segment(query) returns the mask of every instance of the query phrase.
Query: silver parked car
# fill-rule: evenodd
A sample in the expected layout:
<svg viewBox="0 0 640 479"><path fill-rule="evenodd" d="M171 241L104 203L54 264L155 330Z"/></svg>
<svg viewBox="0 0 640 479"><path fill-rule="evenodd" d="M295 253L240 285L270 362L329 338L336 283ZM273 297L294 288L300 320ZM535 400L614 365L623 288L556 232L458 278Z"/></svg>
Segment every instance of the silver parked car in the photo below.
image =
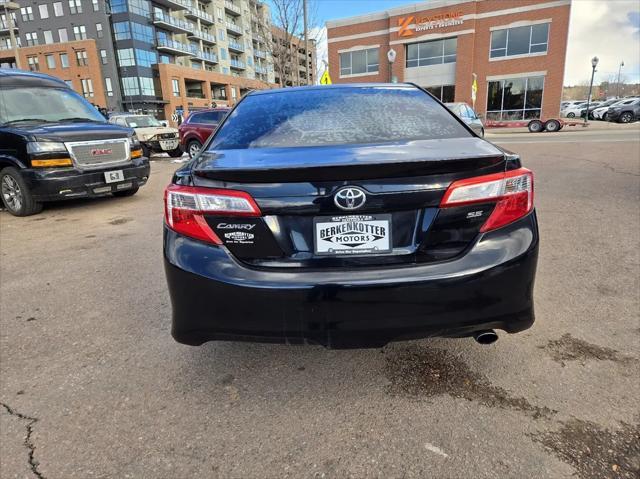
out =
<svg viewBox="0 0 640 479"><path fill-rule="evenodd" d="M482 121L473 109L467 104L463 102L457 102L453 103L446 103L445 105L454 113L459 117L480 137L484 137L484 126Z"/></svg>

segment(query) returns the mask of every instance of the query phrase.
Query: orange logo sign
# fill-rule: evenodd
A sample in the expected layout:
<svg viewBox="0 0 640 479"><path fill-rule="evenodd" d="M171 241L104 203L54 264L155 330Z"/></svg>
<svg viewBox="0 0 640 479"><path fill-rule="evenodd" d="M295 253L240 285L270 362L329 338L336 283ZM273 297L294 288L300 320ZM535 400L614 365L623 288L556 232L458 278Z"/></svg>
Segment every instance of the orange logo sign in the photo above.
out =
<svg viewBox="0 0 640 479"><path fill-rule="evenodd" d="M398 19L399 29L398 34L400 37L411 36L414 34L413 30L410 30L409 27L414 20L414 16L410 16L408 17L403 17Z"/></svg>
<svg viewBox="0 0 640 479"><path fill-rule="evenodd" d="M399 28L397 36L404 37L412 36L416 32L438 28L454 26L463 24L464 20L462 11L457 11L455 12L448 12L429 16L427 15L421 17L415 16L401 17L398 21ZM411 23L415 23L415 29L410 29Z"/></svg>

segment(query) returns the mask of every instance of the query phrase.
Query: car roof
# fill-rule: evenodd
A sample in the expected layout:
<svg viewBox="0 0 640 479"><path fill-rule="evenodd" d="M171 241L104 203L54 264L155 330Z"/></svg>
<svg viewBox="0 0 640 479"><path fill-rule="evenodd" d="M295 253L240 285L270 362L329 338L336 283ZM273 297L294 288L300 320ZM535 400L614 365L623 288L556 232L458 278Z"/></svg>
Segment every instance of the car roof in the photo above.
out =
<svg viewBox="0 0 640 479"><path fill-rule="evenodd" d="M46 74L14 69L0 69L0 87L25 86L45 88L58 88L62 87L70 89L64 81L58 78Z"/></svg>
<svg viewBox="0 0 640 479"><path fill-rule="evenodd" d="M224 111L228 111L232 108L230 107L215 107L217 108L202 109L191 111L189 112L189 116L191 116L195 114L211 112Z"/></svg>
<svg viewBox="0 0 640 479"><path fill-rule="evenodd" d="M370 88L387 88L410 89L414 89L418 88L416 85L409 83L341 83L340 84L326 85L312 85L295 87L260 90L254 90L248 93L247 96L251 96L268 94L293 92L300 91L323 90L347 89Z"/></svg>

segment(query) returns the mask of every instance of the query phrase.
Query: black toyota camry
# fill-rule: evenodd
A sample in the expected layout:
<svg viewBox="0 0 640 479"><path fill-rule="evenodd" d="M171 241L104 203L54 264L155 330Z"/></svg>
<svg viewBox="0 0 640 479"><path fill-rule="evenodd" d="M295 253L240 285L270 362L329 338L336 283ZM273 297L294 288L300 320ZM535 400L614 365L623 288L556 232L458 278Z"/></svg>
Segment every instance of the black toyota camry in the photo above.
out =
<svg viewBox="0 0 640 479"><path fill-rule="evenodd" d="M193 160L177 171L165 193L164 253L166 274L172 301L174 339L195 346L211 340L241 340L320 344L333 348L382 346L390 341L434 336L457 337L471 336L485 344L496 340L495 328L514 333L530 328L534 320L532 293L537 260L538 230L533 201L533 172L523 167L519 158L476 136L467 126L427 92L413 85L362 84L293 88L249 93L239 102Z"/></svg>

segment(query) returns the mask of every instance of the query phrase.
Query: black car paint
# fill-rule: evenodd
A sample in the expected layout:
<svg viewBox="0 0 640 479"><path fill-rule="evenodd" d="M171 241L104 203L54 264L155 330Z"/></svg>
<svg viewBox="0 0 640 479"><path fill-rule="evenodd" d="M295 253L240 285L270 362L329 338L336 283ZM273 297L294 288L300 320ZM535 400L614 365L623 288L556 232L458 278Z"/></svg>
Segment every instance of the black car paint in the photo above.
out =
<svg viewBox="0 0 640 479"><path fill-rule="evenodd" d="M394 340L436 336L468 336L485 329L497 328L513 333L529 328L534 320L532 296L538 250L538 230L535 210L525 217L496 231L480 234L479 229L493 209L494 203L442 209L438 206L449 184L458 179L520 168L519 158L475 136L461 120L451 115L471 132L470 138L409 143L285 149L243 150L205 151L174 174L173 184L232 189L248 192L260 207L263 217L250 219L273 243L256 258L231 244L214 246L177 234L165 225L164 238L165 268L173 305L173 337L181 343L197 345L210 340L239 340L316 343L329 347L377 347ZM310 229L309 222L315 215L339 214L330 199L337 189L346 185L365 188L376 212L393 212L393 227L405 231L405 235L394 234L394 252L390 255L321 258L308 251L292 248L288 239ZM248 222L244 219L209 216L205 218L213 230L222 221Z"/></svg>
<svg viewBox="0 0 640 479"><path fill-rule="evenodd" d="M535 212L499 230L481 235L467 253L454 260L400 267L317 270L290 273L286 271L247 267L235 261L224 247L215 247L179 235L165 226L164 233L165 269L174 312L172 334L177 341L194 346L212 340L249 340L270 342L313 343L335 348L378 347L395 340L436 336L463 337L485 329L502 329L512 334L527 329L534 323L533 290L538 251L538 233Z"/></svg>
<svg viewBox="0 0 640 479"><path fill-rule="evenodd" d="M9 166L16 167L31 190L35 200L40 201L62 200L81 196L86 197L99 196L94 193L95 187L105 187L104 172L115 168L109 167L87 171L74 167L32 168L26 149L27 142L37 141L74 142L127 138L134 131L105 122L65 122L59 123L25 122L16 124L0 125L0 169ZM64 82L47 75L16 71L1 71L0 76L0 88L23 87L46 88L69 88ZM133 188L144 185L150 173L148 159L142 157L133 160L131 164L117 167L125 175L125 182L131 182ZM112 191L117 191L115 184ZM67 191L63 195L60 191Z"/></svg>

